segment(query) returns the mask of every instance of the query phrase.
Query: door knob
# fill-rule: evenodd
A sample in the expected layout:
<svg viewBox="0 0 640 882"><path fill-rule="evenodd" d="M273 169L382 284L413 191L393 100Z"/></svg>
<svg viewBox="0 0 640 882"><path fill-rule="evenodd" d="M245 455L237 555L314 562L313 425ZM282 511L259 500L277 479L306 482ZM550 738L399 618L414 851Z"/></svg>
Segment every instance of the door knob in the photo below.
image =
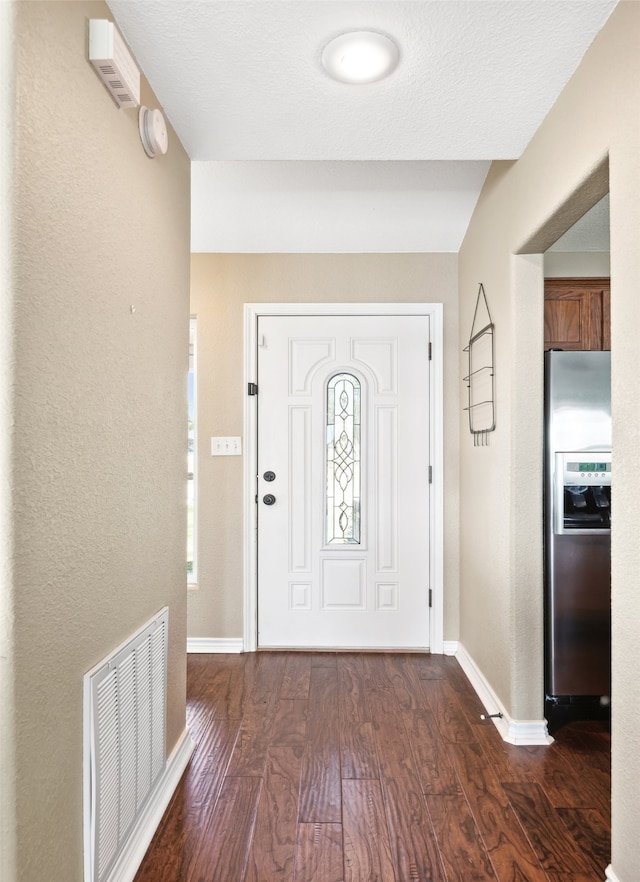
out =
<svg viewBox="0 0 640 882"><path fill-rule="evenodd" d="M274 481L276 477L275 472L271 471L266 471L263 476L264 480L268 482L270 482Z"/></svg>
<svg viewBox="0 0 640 882"><path fill-rule="evenodd" d="M272 505L276 502L276 497L272 494L267 494L263 497L263 501L265 505Z"/></svg>

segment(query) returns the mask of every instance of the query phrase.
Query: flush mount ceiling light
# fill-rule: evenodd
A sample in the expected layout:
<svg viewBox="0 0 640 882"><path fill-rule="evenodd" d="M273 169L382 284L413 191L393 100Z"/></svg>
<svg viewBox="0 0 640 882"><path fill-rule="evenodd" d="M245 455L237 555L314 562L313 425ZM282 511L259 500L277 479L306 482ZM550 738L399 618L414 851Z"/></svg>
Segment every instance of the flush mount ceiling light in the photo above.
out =
<svg viewBox="0 0 640 882"><path fill-rule="evenodd" d="M399 51L395 42L383 34L371 31L356 31L342 34L331 40L325 47L322 54L322 64L327 73L336 80L351 84L364 84L374 82L388 76L397 66L399 59Z"/></svg>

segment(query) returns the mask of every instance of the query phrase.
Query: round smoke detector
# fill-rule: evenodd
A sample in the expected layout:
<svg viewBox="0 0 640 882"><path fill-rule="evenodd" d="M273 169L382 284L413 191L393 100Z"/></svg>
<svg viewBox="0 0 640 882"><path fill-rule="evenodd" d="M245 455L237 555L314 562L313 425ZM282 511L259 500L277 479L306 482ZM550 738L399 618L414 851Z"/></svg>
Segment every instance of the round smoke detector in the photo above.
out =
<svg viewBox="0 0 640 882"><path fill-rule="evenodd" d="M158 109L150 109L141 105L139 113L139 130L142 143L145 151L150 158L166 153L168 148L168 137L166 125L162 112Z"/></svg>

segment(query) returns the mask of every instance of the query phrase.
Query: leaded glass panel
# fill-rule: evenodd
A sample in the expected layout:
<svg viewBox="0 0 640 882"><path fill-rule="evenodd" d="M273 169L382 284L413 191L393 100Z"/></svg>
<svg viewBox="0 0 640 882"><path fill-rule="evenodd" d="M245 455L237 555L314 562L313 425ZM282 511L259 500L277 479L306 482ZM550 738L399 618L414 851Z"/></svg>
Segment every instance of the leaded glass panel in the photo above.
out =
<svg viewBox="0 0 640 882"><path fill-rule="evenodd" d="M326 428L327 472L326 544L360 544L361 449L360 445L361 415L361 388L359 380L351 374L341 373L330 378L327 389L327 424Z"/></svg>

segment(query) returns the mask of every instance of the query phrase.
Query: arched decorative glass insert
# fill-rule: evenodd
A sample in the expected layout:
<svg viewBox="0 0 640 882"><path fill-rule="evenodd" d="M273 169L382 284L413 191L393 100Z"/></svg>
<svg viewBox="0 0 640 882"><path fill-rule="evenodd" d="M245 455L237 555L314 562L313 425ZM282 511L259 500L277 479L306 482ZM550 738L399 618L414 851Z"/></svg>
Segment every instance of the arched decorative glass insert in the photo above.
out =
<svg viewBox="0 0 640 882"><path fill-rule="evenodd" d="M360 544L361 447L360 443L361 419L361 385L356 377L347 373L339 373L330 378L327 388L327 420L326 433L327 467L326 544Z"/></svg>

